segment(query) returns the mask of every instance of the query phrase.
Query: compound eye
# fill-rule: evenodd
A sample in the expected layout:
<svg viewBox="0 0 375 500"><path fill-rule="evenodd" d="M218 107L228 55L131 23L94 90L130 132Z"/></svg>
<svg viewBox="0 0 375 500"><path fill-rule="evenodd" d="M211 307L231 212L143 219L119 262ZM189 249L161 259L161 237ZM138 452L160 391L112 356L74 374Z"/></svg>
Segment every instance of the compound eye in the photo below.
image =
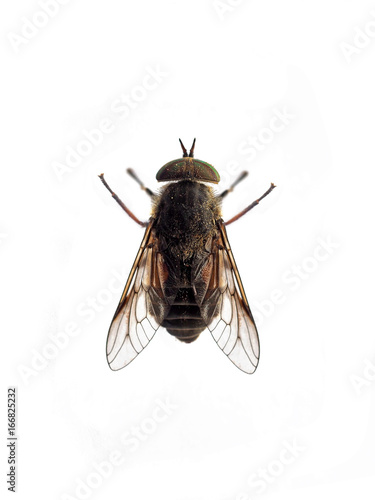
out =
<svg viewBox="0 0 375 500"><path fill-rule="evenodd" d="M203 161L188 157L186 158L178 159L167 163L157 172L156 179L160 182L173 181L177 180L190 179L206 182L217 183L220 181L220 175L213 166Z"/></svg>

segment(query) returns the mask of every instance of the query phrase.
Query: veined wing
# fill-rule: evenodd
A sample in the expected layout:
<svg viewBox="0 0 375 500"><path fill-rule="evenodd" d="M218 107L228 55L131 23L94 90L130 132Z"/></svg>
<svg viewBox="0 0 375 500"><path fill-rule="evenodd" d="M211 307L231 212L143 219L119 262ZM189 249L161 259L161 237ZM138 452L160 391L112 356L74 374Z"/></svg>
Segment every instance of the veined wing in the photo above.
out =
<svg viewBox="0 0 375 500"><path fill-rule="evenodd" d="M259 357L259 340L257 331L234 258L229 245L224 223L220 221L218 226L219 232L218 238L213 240L211 254L201 272L207 287L206 292L201 304L201 314L217 344L228 357L238 368L247 373L253 373L258 365Z"/></svg>
<svg viewBox="0 0 375 500"><path fill-rule="evenodd" d="M147 346L162 322L168 309L161 284L166 280L167 272L162 255L157 252L158 242L152 230L153 224L153 219L151 219L146 231L126 284L120 301L110 327L107 339L107 359L111 370L119 370L127 365Z"/></svg>

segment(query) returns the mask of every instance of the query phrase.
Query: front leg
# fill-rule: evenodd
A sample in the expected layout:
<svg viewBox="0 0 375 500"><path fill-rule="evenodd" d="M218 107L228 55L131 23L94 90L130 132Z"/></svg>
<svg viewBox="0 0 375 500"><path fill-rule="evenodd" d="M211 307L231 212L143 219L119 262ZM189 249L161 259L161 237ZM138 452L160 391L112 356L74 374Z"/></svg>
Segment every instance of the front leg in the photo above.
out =
<svg viewBox="0 0 375 500"><path fill-rule="evenodd" d="M259 202L269 194L270 194L272 190L276 187L272 182L270 187L260 198L256 200L242 211L231 219L225 223L226 226L234 222L244 215L257 205L259 204Z"/></svg>
<svg viewBox="0 0 375 500"><path fill-rule="evenodd" d="M146 227L148 224L148 222L143 222L138 219L126 206L121 200L111 189L107 183L104 178L104 174L100 174L99 177L102 182L107 189L108 189L112 196L125 212L138 224L143 227Z"/></svg>

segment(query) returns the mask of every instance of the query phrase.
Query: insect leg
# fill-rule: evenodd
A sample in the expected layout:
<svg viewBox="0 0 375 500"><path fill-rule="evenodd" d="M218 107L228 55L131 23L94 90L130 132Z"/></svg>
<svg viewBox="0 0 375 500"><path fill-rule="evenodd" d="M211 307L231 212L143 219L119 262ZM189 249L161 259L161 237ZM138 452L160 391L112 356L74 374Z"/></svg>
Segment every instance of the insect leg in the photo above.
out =
<svg viewBox="0 0 375 500"><path fill-rule="evenodd" d="M111 189L107 183L104 178L104 174L100 174L99 177L102 182L104 185L110 192L112 196L116 201L131 218L142 227L146 227L148 224L148 222L143 222L138 219L126 206L121 200Z"/></svg>
<svg viewBox="0 0 375 500"><path fill-rule="evenodd" d="M229 221L225 222L225 225L228 225L237 220L248 212L257 205L259 204L259 202L269 194L270 194L272 190L276 187L272 182L270 187L260 198L256 200L242 211L231 219Z"/></svg>
<svg viewBox="0 0 375 500"><path fill-rule="evenodd" d="M140 185L141 189L145 191L151 198L152 196L153 198L154 194L149 188L145 187L143 183L136 174L133 169L129 168L128 167L127 172L139 185Z"/></svg>
<svg viewBox="0 0 375 500"><path fill-rule="evenodd" d="M222 199L228 194L233 191L234 187L238 184L245 178L247 177L248 173L247 171L243 171L239 176L232 184L229 188L223 191L218 197Z"/></svg>

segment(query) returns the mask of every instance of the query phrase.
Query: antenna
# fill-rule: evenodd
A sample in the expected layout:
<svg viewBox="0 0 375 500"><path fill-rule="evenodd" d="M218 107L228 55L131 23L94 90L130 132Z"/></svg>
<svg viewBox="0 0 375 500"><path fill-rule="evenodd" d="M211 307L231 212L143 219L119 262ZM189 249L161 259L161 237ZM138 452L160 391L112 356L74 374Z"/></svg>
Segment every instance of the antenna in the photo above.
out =
<svg viewBox="0 0 375 500"><path fill-rule="evenodd" d="M190 150L189 157L193 158L194 156L194 151L196 139L195 137L192 145L192 146Z"/></svg>
<svg viewBox="0 0 375 500"><path fill-rule="evenodd" d="M181 145L183 152L183 157L187 157L188 155L187 151L180 138L179 141Z"/></svg>

